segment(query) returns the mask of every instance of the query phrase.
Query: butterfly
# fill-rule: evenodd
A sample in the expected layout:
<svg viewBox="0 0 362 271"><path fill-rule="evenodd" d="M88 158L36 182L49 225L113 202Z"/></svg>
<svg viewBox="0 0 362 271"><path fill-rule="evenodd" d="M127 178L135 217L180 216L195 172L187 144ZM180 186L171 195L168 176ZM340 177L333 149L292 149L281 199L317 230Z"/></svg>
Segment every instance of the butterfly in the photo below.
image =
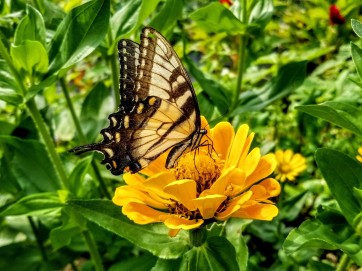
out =
<svg viewBox="0 0 362 271"><path fill-rule="evenodd" d="M108 118L110 122L109 126L101 131L103 138L102 142L79 146L69 151L79 154L90 151L97 151L103 153L104 157L102 163L106 165L113 175L117 175L127 172L135 173L144 168L163 153L170 149L166 162L166 168L172 168L178 159L187 149L194 150L200 145L200 140L207 130L201 129L200 113L195 92L190 79L180 60L170 44L159 32L152 28L146 26L142 31L139 44L127 39L120 40L118 44L118 52L120 64L120 105L117 112L111 114Z"/></svg>

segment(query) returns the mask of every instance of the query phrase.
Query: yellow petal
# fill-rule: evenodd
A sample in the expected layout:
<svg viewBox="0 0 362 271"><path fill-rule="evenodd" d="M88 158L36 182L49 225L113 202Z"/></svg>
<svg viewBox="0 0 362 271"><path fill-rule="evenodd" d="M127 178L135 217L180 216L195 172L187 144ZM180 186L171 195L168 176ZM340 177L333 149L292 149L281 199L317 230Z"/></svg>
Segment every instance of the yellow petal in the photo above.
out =
<svg viewBox="0 0 362 271"><path fill-rule="evenodd" d="M356 158L358 161L362 163L362 157L358 155L357 154Z"/></svg>
<svg viewBox="0 0 362 271"><path fill-rule="evenodd" d="M174 237L178 234L181 229L170 229L168 233L168 234L170 237Z"/></svg>
<svg viewBox="0 0 362 271"><path fill-rule="evenodd" d="M267 192L267 197L275 197L279 195L281 191L281 187L279 182L272 178L268 178L264 180L258 185L264 186Z"/></svg>
<svg viewBox="0 0 362 271"><path fill-rule="evenodd" d="M164 187L164 192L170 195L176 200L184 205L188 210L192 211L196 210L196 208L193 201L192 200L196 198L196 183L194 180L190 180L184 179L186 180L178 180L171 183Z"/></svg>
<svg viewBox="0 0 362 271"><path fill-rule="evenodd" d="M140 173L141 173L147 176L152 176L166 170L165 166L167 157L169 153L170 150L168 150L150 163L147 167L141 170Z"/></svg>
<svg viewBox="0 0 362 271"><path fill-rule="evenodd" d="M123 174L123 180L129 185L142 185L146 179L143 176L139 174L124 173L126 174Z"/></svg>
<svg viewBox="0 0 362 271"><path fill-rule="evenodd" d="M170 201L159 199L161 198L156 198L156 199L152 197L147 193L138 189L137 187L127 186L121 186L116 189L115 194L112 200L114 204L121 206L125 205L129 202L137 202L146 204L155 208L162 209L167 209L167 205L171 203Z"/></svg>
<svg viewBox="0 0 362 271"><path fill-rule="evenodd" d="M144 187L153 191L159 195L161 197L165 198L169 198L168 194L164 192L164 187L176 180L175 175L170 172L166 171L163 172L159 173L152 176L147 179L144 183Z"/></svg>
<svg viewBox="0 0 362 271"><path fill-rule="evenodd" d="M225 220L232 216L233 216L233 214L239 210L243 204L249 200L252 195L252 191L248 191L228 202L226 209L222 212L221 212L216 215L216 219L224 221Z"/></svg>
<svg viewBox="0 0 362 271"><path fill-rule="evenodd" d="M181 229L188 230L200 227L203 224L204 220L200 219L189 220L189 219L179 217L175 216L171 216L164 221L164 223L168 228L173 229Z"/></svg>
<svg viewBox="0 0 362 271"><path fill-rule="evenodd" d="M195 205L199 210L201 214L204 219L209 219L213 217L217 209L218 209L222 202L224 202L227 197L224 195L208 195L210 196L200 197L198 198L193 200L193 201Z"/></svg>
<svg viewBox="0 0 362 271"><path fill-rule="evenodd" d="M140 224L147 224L151 223L160 222L166 219L171 215L154 209L144 204L139 203L135 202L130 202L123 206L122 211L122 213L135 222L135 223Z"/></svg>
<svg viewBox="0 0 362 271"><path fill-rule="evenodd" d="M246 188L257 182L265 178L271 174L275 169L276 165L276 160L274 154L271 153L261 157L257 166L253 173L248 176L247 177L245 184Z"/></svg>
<svg viewBox="0 0 362 271"><path fill-rule="evenodd" d="M278 209L275 205L269 204L260 203L256 203L254 204L246 207L242 207L235 213L234 213L233 217L237 217L245 219L250 219L265 220L269 221L273 219L278 213Z"/></svg>
<svg viewBox="0 0 362 271"><path fill-rule="evenodd" d="M232 175L231 173L236 169L233 167L230 168L226 169L222 174L212 185L208 191L209 191L208 194L224 194L225 191L228 184L229 184L230 178ZM238 171L240 171L239 169ZM205 189L204 191L206 191Z"/></svg>
<svg viewBox="0 0 362 271"><path fill-rule="evenodd" d="M254 148L247 156L244 160L239 162L238 168L242 169L246 174L246 176L249 176L256 168L257 167L260 160L261 155L260 154L260 149L258 148Z"/></svg>
<svg viewBox="0 0 362 271"><path fill-rule="evenodd" d="M241 157L243 148L246 141L249 128L248 126L244 124L239 128L232 143L225 165L225 167L233 166L237 166Z"/></svg>
<svg viewBox="0 0 362 271"><path fill-rule="evenodd" d="M235 134L234 130L232 126L229 122L220 122L212 129L211 130L211 137L213 141L213 146L217 153L218 154L220 155L220 159L225 160L230 150L231 144L234 138Z"/></svg>

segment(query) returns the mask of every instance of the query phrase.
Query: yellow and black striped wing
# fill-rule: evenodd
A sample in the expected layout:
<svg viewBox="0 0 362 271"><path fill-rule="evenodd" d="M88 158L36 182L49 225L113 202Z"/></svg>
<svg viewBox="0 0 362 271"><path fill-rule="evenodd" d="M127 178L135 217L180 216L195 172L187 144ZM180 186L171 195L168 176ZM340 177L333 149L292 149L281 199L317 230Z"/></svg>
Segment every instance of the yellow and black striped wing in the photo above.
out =
<svg viewBox="0 0 362 271"><path fill-rule="evenodd" d="M127 40L121 40L118 45L120 64L120 87L121 103L118 111L109 116L110 125L101 131L103 142L78 147L72 150L78 153L94 150L102 152L105 157L103 161L115 176L126 171L137 172L148 165L152 161L167 150L172 148L167 158L166 167L172 167L180 155L188 148L194 149L198 143L203 131L200 131L200 114L195 93L188 75L170 44L160 33L151 28L144 28L141 35L140 44Z"/></svg>

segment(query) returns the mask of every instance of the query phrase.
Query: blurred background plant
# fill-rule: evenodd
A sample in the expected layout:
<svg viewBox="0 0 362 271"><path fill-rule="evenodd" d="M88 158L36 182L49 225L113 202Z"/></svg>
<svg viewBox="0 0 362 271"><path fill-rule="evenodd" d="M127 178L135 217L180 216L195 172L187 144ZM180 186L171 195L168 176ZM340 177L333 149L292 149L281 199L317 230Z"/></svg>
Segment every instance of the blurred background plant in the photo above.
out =
<svg viewBox="0 0 362 271"><path fill-rule="evenodd" d="M362 28L360 23L362 3L350 0L327 1L249 0L219 1L141 0L63 1L59 0L15 1L5 0L0 2L0 145L0 213L0 270L9 270L169 270L176 267L185 248L185 235L172 239L167 236L167 230L158 225L139 227L121 215L120 209L109 202L115 188L123 183L122 178L113 176L99 163L102 155L96 154L79 158L66 152L71 147L100 140L99 131L108 124L107 116L116 110L119 102L116 43L123 37L137 41L143 25L154 27L169 39L192 77L202 114L213 124L223 119L230 121L236 127L246 122L256 134L253 144L262 146L262 153L288 149L305 157L306 169L292 182L283 182L283 192L278 199L279 216L271 222L230 220L220 232L217 225L209 231L224 234L236 248L239 270L353 270L362 265L361 216L361 165L355 158L362 144L361 97L362 54L361 49ZM163 243L173 243L175 250L166 252L156 247Z"/></svg>

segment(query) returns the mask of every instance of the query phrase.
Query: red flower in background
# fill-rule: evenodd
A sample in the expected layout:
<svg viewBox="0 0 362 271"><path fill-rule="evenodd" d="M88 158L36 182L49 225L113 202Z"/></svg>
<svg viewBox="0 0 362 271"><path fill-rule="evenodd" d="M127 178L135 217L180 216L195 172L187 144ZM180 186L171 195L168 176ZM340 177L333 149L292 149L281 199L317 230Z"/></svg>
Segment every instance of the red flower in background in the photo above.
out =
<svg viewBox="0 0 362 271"><path fill-rule="evenodd" d="M329 9L330 24L331 23L333 25L339 24L343 24L345 23L345 19L341 14L339 8L335 5L331 5Z"/></svg>
<svg viewBox="0 0 362 271"><path fill-rule="evenodd" d="M222 4L228 4L226 5L231 6L233 4L231 0L220 0L218 1Z"/></svg>

